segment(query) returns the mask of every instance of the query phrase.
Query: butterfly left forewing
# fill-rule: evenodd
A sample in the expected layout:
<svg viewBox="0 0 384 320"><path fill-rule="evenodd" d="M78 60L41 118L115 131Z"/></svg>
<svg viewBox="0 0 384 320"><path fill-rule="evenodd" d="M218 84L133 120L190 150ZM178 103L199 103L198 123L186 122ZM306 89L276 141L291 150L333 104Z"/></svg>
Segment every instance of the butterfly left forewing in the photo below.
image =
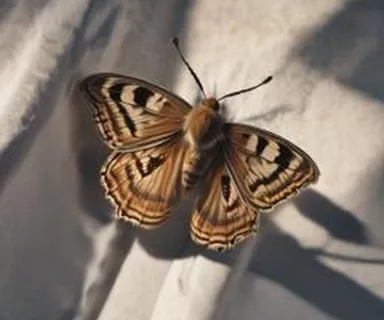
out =
<svg viewBox="0 0 384 320"><path fill-rule="evenodd" d="M223 147L231 176L237 185L243 197L248 204L255 209L269 210L284 200L296 194L303 188L312 183L316 182L319 176L319 171L314 161L302 150L287 140L277 135L262 129L245 125L226 123L224 129L226 138L223 143Z"/></svg>
<svg viewBox="0 0 384 320"><path fill-rule="evenodd" d="M139 79L116 74L102 73L89 76L81 82L80 87L90 105L99 132L105 143L111 148L129 151L161 144L171 139L175 135L180 134L185 115L190 111L190 106L184 100L169 92L168 90Z"/></svg>
<svg viewBox="0 0 384 320"><path fill-rule="evenodd" d="M148 229L158 226L162 222L168 217L174 204L178 201L180 188L179 184L182 161L184 153L184 142L180 139L175 139L162 145L131 152L126 152L114 151L104 165L101 171L101 182L105 189L106 195L115 206L117 217L128 221L143 228Z"/></svg>
<svg viewBox="0 0 384 320"><path fill-rule="evenodd" d="M197 243L212 249L220 251L230 249L238 243L256 233L259 225L259 215L255 210L248 206L241 196L230 174L222 153L219 151L218 156L208 172L203 187L197 200L196 206L192 216L191 227L191 237Z"/></svg>

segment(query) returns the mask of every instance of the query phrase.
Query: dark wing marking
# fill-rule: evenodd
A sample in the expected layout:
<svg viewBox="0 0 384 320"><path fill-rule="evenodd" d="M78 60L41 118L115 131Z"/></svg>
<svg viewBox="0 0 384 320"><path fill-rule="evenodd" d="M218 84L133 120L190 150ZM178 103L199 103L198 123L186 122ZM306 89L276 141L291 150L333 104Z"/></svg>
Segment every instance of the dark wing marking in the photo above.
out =
<svg viewBox="0 0 384 320"><path fill-rule="evenodd" d="M121 152L117 151L113 152L102 168L101 173L101 181L106 191L106 195L116 207L116 213L119 218L130 221L134 224L147 229L155 227L165 220L168 216L174 204L179 200L180 192L180 173L182 164L184 143L181 139L175 139L162 145L133 152Z"/></svg>
<svg viewBox="0 0 384 320"><path fill-rule="evenodd" d="M111 148L130 151L161 144L167 141L176 135L181 133L184 117L191 109L188 103L165 89L142 80L117 74L102 73L92 75L84 79L80 84L80 88L89 103L100 134L107 145Z"/></svg>
<svg viewBox="0 0 384 320"><path fill-rule="evenodd" d="M277 135L262 129L244 125L226 123L224 128L226 137L223 146L231 176L236 183L245 201L255 209L269 210L282 201L297 193L303 188L312 183L316 182L319 176L319 171L314 161L302 150L287 140Z"/></svg>
<svg viewBox="0 0 384 320"><path fill-rule="evenodd" d="M191 237L197 243L206 246L210 249L222 251L232 248L233 246L256 233L259 225L259 214L245 203L240 194L238 189L230 175L226 164L223 155L216 160L206 178L205 185L197 201L196 208L192 215L191 228Z"/></svg>

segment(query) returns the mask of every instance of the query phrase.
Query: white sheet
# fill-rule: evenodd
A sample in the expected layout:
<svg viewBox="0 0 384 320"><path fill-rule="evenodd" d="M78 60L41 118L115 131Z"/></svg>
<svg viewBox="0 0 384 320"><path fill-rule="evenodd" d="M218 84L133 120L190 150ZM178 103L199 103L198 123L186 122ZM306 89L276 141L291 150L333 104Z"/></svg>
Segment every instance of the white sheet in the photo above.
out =
<svg viewBox="0 0 384 320"><path fill-rule="evenodd" d="M384 319L384 268L382 196L384 147L382 140L384 129L383 53L384 6L375 1L287 0L263 1L161 1L36 0L32 1L7 1L0 3L0 93L0 319L128 319L139 320L268 319ZM297 143L316 160L323 175L317 185L264 218L260 235L253 241L227 254L212 253L194 245L188 238L188 208L179 211L161 228L152 232L143 232L110 219L111 206L104 200L98 181L98 170L109 152L99 141L88 110L75 88L77 82L86 74L102 71L112 71L139 77L166 86L192 103L198 98L197 87L169 43L173 35L179 36L183 49L208 90L219 95L253 84L272 73L275 81L257 91L227 101L230 120L251 123L274 131Z"/></svg>

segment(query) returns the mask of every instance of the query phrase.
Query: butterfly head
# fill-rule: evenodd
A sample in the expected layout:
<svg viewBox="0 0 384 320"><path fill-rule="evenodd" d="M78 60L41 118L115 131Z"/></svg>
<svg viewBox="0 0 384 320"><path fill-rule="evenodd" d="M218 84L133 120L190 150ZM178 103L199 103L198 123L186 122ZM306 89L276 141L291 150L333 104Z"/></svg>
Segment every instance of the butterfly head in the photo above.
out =
<svg viewBox="0 0 384 320"><path fill-rule="evenodd" d="M215 111L219 111L220 107L218 100L212 97L208 98L205 98L201 103L202 105L211 109Z"/></svg>

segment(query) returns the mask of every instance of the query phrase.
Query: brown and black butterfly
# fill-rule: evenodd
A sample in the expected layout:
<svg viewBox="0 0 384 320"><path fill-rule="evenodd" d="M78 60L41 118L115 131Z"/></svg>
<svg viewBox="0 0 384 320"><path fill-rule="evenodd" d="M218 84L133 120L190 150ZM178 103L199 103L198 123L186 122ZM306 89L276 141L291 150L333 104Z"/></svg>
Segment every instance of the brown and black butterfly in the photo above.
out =
<svg viewBox="0 0 384 320"><path fill-rule="evenodd" d="M165 89L142 80L117 74L103 73L91 75L81 82L80 87L91 107L96 124L103 140L113 151L101 169L101 182L105 189L107 198L115 205L117 217L146 229L156 227L168 217L173 207L186 192L198 186L199 191L191 222L191 236L194 241L211 249L226 250L242 240L256 233L259 223L260 211L269 210L307 185L316 182L320 173L313 160L302 150L287 140L271 132L251 126L225 122L220 112L220 101L229 97L253 90L270 81L271 77L255 86L228 94L218 99L207 97L200 81L181 53L176 38L173 43L205 97L199 105L193 109L187 102Z"/></svg>

